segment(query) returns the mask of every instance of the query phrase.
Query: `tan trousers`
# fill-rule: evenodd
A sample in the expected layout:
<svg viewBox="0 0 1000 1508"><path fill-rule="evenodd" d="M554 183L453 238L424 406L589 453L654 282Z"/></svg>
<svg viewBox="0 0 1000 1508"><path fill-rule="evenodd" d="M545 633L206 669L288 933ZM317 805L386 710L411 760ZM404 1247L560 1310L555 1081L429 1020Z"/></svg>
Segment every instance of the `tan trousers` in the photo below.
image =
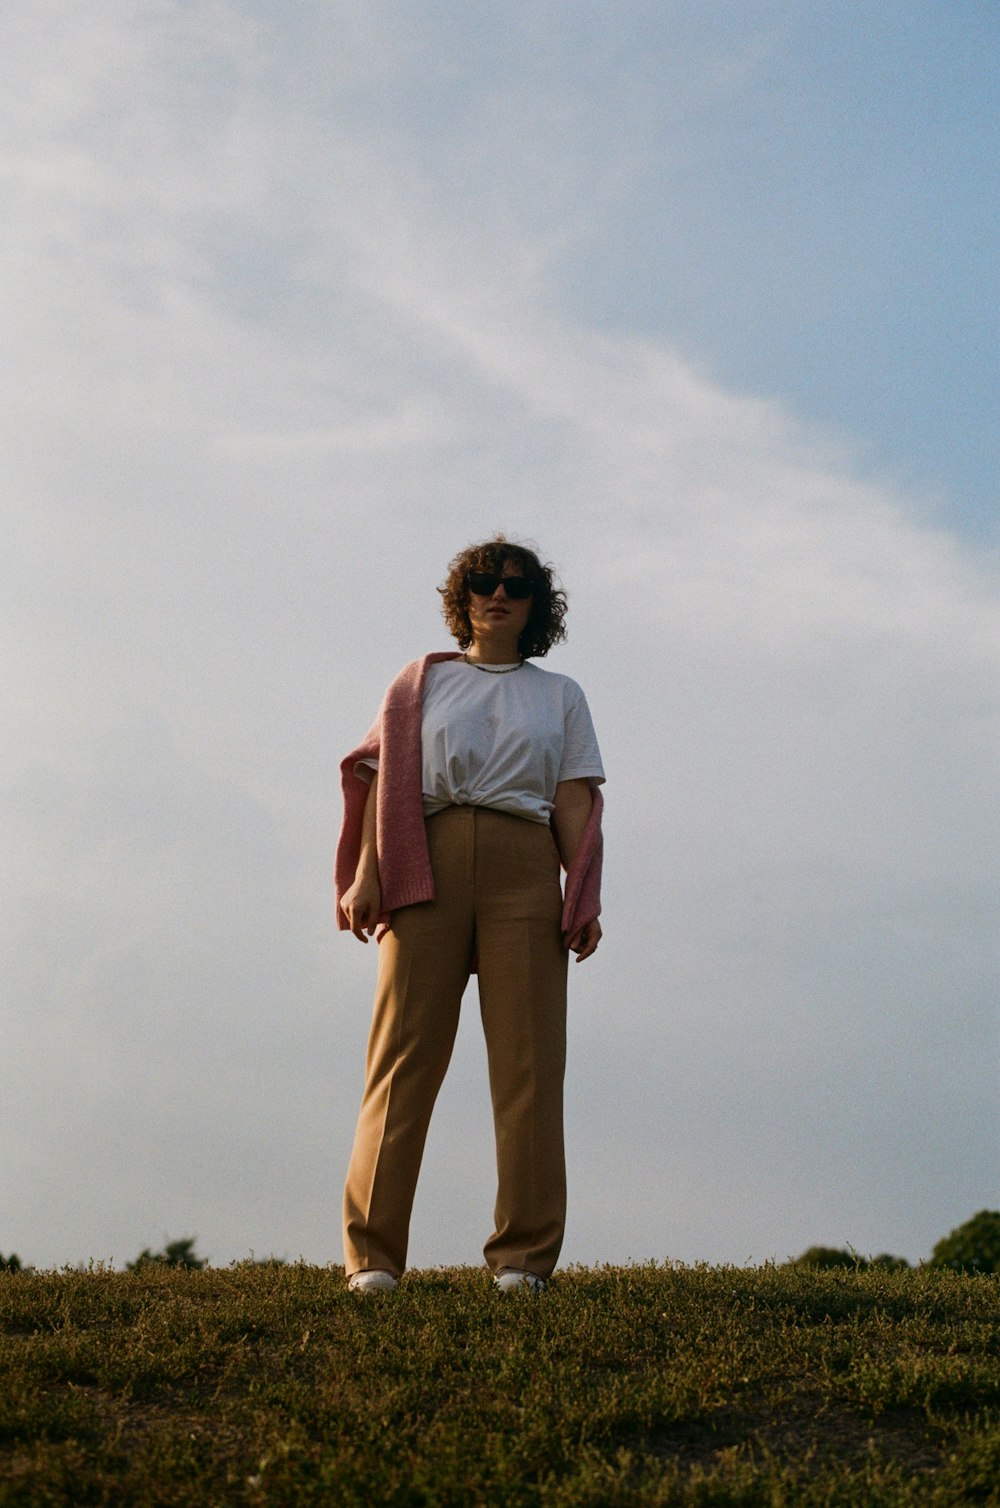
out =
<svg viewBox="0 0 1000 1508"><path fill-rule="evenodd" d="M344 1237L346 1271L380 1267L398 1276L405 1267L412 1204L431 1113L452 1053L462 999L475 953L494 1119L498 1177L494 1232L484 1247L487 1264L494 1273L507 1266L547 1277L557 1261L564 1231L566 1194L563 1131L563 1083L565 1067L567 951L561 938L560 866L554 838L547 826L484 808L456 805L430 817L426 822L436 900L398 909L379 947L379 967L365 1088L345 1190Z"/></svg>

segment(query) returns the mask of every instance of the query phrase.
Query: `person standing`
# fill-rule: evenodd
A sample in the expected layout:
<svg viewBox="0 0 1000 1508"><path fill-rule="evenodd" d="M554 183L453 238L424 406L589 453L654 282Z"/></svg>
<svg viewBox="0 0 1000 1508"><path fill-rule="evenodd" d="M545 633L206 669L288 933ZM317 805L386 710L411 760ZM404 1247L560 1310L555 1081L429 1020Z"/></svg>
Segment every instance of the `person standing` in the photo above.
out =
<svg viewBox="0 0 1000 1508"><path fill-rule="evenodd" d="M541 1289L557 1262L565 1227L566 1191L563 1121L568 953L587 960L600 944L602 762L585 696L575 681L532 664L565 636L566 597L535 552L499 536L458 553L440 590L445 618L459 650L428 655L405 666L386 691L376 724L341 764L344 812L335 868L338 925L363 942L378 935L378 974L364 1090L344 1194L344 1254L349 1286L355 1292L394 1288L405 1267L411 1211L431 1112L452 1053L463 992L476 971L488 1062L499 1176L493 1230L483 1252L498 1290Z"/></svg>

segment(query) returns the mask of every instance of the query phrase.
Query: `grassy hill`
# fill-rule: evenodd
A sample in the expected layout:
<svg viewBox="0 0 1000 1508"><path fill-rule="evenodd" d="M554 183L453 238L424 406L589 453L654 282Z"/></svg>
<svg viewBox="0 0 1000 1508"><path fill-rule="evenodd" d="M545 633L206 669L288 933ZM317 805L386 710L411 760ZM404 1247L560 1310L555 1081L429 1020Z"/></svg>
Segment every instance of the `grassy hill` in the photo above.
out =
<svg viewBox="0 0 1000 1508"><path fill-rule="evenodd" d="M543 1297L494 1295L482 1273L469 1269L413 1272L394 1295L349 1296L338 1269L246 1265L195 1272L159 1267L123 1274L108 1271L0 1274L0 1504L159 1504L558 1505L894 1505L1000 1504L1000 1279L930 1271L825 1272L793 1267L747 1269L653 1266L561 1272Z"/></svg>

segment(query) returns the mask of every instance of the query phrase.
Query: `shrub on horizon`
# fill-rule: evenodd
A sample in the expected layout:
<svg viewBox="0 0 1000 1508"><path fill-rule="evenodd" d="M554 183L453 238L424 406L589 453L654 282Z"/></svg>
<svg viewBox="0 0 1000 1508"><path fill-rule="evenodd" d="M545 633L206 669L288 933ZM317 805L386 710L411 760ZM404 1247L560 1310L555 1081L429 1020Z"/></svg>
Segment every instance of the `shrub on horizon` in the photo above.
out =
<svg viewBox="0 0 1000 1508"><path fill-rule="evenodd" d="M162 1251L153 1253L147 1246L133 1262L125 1264L128 1272L137 1272L148 1266L157 1265L183 1268L196 1271L203 1270L207 1265L207 1260L197 1256L194 1251L196 1237L188 1237L167 1243Z"/></svg>
<svg viewBox="0 0 1000 1508"><path fill-rule="evenodd" d="M995 1273L1000 1271L1000 1211L982 1210L936 1244L929 1263L930 1267L945 1268L964 1273Z"/></svg>
<svg viewBox="0 0 1000 1508"><path fill-rule="evenodd" d="M19 1272L23 1270L23 1266L20 1259L15 1252L8 1257L4 1257L0 1252L0 1271L15 1272Z"/></svg>
<svg viewBox="0 0 1000 1508"><path fill-rule="evenodd" d="M864 1270L868 1265L867 1261L848 1250L832 1248L816 1245L809 1248L800 1256L794 1260L793 1265L811 1267L825 1270L843 1268L854 1270Z"/></svg>

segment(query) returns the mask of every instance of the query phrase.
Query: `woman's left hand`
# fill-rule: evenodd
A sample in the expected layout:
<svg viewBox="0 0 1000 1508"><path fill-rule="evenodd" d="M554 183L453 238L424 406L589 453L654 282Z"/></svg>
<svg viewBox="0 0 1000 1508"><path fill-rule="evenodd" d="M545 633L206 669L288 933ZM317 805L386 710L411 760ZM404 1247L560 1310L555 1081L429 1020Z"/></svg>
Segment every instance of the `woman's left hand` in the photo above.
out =
<svg viewBox="0 0 1000 1508"><path fill-rule="evenodd" d="M603 934L600 922L594 919L567 936L566 941L567 948L577 954L576 962L580 962L592 955L595 951Z"/></svg>

